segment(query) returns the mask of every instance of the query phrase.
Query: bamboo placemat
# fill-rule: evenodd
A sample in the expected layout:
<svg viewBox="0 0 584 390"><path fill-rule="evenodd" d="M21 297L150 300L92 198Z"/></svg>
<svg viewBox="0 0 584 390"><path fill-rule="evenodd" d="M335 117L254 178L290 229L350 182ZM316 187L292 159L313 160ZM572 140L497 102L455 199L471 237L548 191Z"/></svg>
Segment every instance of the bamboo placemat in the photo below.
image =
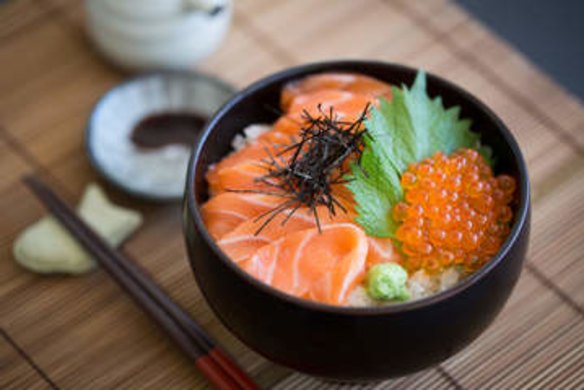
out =
<svg viewBox="0 0 584 390"><path fill-rule="evenodd" d="M222 48L200 67L241 87L268 73L302 62L336 58L371 58L426 68L463 86L494 108L516 135L528 161L532 181L534 206L531 245L525 269L512 297L494 324L474 344L439 366L411 376L357 388L584 388L584 126L583 105L453 3L438 0L426 1L236 0L233 26ZM39 204L19 182L21 174L34 172L43 176L71 200L77 199L87 183L98 179L85 158L82 141L85 122L97 98L125 76L103 62L91 47L84 34L82 4L72 0L12 0L0 6L0 273L0 388L153 388L204 388L208 386L193 367L101 270L83 277L39 277L16 266L10 250L17 233L44 213ZM156 206L136 202L105 185L117 202L139 208L146 215L145 227L125 245L125 251L146 267L160 284L213 334L263 386L282 389L350 387L327 383L274 366L235 340L210 312L192 279L184 250L178 205Z"/></svg>

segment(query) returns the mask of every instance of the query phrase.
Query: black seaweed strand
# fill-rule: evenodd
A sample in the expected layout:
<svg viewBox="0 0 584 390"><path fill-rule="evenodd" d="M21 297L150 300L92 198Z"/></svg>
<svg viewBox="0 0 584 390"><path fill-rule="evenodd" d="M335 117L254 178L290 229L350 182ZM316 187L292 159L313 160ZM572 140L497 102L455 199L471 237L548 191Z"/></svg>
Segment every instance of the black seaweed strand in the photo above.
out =
<svg viewBox="0 0 584 390"><path fill-rule="evenodd" d="M256 222L265 218L255 235L258 235L279 213L288 212L281 224L286 223L299 208L307 207L314 217L317 228L321 231L321 219L317 211L317 206L325 206L331 216L337 216L337 209L347 213L346 209L333 195L333 186L348 183L349 166L346 161L353 161L360 164L366 130L364 124L370 105L366 106L357 121L342 121L331 106L326 112L319 103L318 108L319 115L315 117L307 111L303 111L299 139L292 139L292 143L275 154L266 147L267 157L262 162L267 170L266 174L255 179L263 184L266 190L243 190L231 189L227 191L258 193L280 196L284 199L281 204L257 217Z"/></svg>

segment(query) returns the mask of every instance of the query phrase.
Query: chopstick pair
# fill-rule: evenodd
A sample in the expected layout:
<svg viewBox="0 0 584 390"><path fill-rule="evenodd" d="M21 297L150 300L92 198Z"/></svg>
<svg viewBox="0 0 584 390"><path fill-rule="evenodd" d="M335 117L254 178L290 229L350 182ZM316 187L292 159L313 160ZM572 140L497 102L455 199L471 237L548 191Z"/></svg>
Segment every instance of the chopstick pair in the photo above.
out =
<svg viewBox="0 0 584 390"><path fill-rule="evenodd" d="M160 325L189 358L193 360L196 366L212 385L218 389L233 389L254 390L259 388L231 358L219 348L200 326L157 285L144 271L120 252L112 248L106 243L86 224L77 216L75 212L66 204L45 184L37 178L29 176L22 180L46 207L77 240L98 262L122 288L126 290L141 307L149 315Z"/></svg>

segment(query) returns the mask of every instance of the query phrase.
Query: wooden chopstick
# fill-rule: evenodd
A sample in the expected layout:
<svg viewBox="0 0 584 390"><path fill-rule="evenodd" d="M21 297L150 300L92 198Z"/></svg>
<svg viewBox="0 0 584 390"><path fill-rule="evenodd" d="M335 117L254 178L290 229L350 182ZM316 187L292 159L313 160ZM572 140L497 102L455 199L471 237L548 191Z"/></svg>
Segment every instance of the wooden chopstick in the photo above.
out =
<svg viewBox="0 0 584 390"><path fill-rule="evenodd" d="M162 327L187 356L193 360L197 367L214 386L219 389L235 389L254 390L259 388L231 358L219 348L198 324L179 306L166 295L147 275L141 268L104 242L95 232L80 219L70 207L66 204L47 186L35 177L27 177L22 180L47 208L80 243L94 257L122 288L126 290L144 310L148 314Z"/></svg>

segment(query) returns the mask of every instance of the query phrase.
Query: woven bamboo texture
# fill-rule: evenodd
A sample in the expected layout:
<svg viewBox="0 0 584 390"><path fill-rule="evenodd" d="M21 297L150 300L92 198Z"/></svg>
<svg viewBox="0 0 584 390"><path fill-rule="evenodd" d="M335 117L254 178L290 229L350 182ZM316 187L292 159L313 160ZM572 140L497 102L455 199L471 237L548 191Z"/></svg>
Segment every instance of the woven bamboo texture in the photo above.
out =
<svg viewBox="0 0 584 390"><path fill-rule="evenodd" d="M540 388L555 389L584 388L584 109L581 103L455 4L440 0L398 1L303 0L285 1L236 0L233 26L222 48L199 67L241 87L271 72L304 62L340 58L377 59L422 67L458 83L484 101L506 122L518 140L529 164L534 202L531 246L523 273L512 297L494 324L471 346L440 365L414 375L385 382L355 386L361 389ZM19 180L22 174L40 174L72 202L89 182L99 180L87 161L83 146L83 129L97 97L127 76L106 64L92 48L85 35L82 3L71 0L12 0L0 6L0 389L43 389L51 386L66 389L187 389L208 387L197 371L102 270L83 277L41 277L17 267L11 255L12 243L18 232L45 213ZM178 205L163 206L137 202L102 183L117 202L139 208L145 215L145 226L125 245L124 250L146 268L162 286L215 336L263 387L282 389L353 388L349 385L327 383L275 366L241 344L219 323L200 295L187 264Z"/></svg>

